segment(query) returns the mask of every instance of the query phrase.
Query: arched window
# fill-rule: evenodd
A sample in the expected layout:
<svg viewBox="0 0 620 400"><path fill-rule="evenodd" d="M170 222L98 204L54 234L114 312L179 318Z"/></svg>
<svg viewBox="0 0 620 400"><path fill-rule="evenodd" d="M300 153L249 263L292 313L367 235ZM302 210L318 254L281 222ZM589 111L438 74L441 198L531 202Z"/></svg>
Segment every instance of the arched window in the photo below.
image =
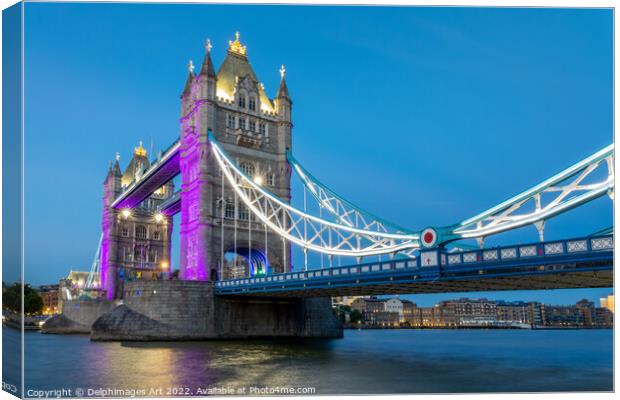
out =
<svg viewBox="0 0 620 400"><path fill-rule="evenodd" d="M157 240L161 239L160 238L160 232L158 231L154 231L152 235L152 239Z"/></svg>
<svg viewBox="0 0 620 400"><path fill-rule="evenodd" d="M254 178L255 170L254 166L250 163L246 162L242 162L244 163L241 163L240 167L243 173L250 178Z"/></svg>
<svg viewBox="0 0 620 400"><path fill-rule="evenodd" d="M256 109L256 101L255 97L251 96L249 98L249 110L255 111Z"/></svg>
<svg viewBox="0 0 620 400"><path fill-rule="evenodd" d="M228 203L228 201L225 206L225 218L234 218L235 216L234 204L232 202Z"/></svg>
<svg viewBox="0 0 620 400"><path fill-rule="evenodd" d="M240 208L239 217L239 219L244 220L248 220L249 216L249 212L248 208L242 205Z"/></svg>
<svg viewBox="0 0 620 400"><path fill-rule="evenodd" d="M127 226L123 226L121 232L122 236L124 237L128 237L129 235L129 230Z"/></svg>
<svg viewBox="0 0 620 400"><path fill-rule="evenodd" d="M134 250L134 262L141 263L145 261L145 257L144 250L142 247L136 247Z"/></svg>
<svg viewBox="0 0 620 400"><path fill-rule="evenodd" d="M146 227L142 226L137 226L135 230L135 234L136 238L141 239L146 239L147 235L146 231L147 233Z"/></svg>
<svg viewBox="0 0 620 400"><path fill-rule="evenodd" d="M246 107L246 99L245 95L240 94L238 98L238 103L239 107L244 108Z"/></svg>

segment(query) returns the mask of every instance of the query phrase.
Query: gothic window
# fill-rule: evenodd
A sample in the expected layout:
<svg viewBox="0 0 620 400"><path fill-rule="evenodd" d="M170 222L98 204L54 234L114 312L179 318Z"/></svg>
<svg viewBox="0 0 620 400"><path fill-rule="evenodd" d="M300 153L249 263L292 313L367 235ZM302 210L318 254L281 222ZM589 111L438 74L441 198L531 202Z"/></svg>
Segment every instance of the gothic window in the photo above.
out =
<svg viewBox="0 0 620 400"><path fill-rule="evenodd" d="M245 163L241 163L240 167L243 173L250 178L254 178L255 169L253 165L251 163L243 162Z"/></svg>
<svg viewBox="0 0 620 400"><path fill-rule="evenodd" d="M136 238L141 239L146 239L147 236L146 231L147 233L146 227L142 226L137 226L135 230L135 234Z"/></svg>
<svg viewBox="0 0 620 400"><path fill-rule="evenodd" d="M246 220L247 220L249 216L249 212L247 207L243 206L242 205L240 211L239 215L239 219Z"/></svg>
<svg viewBox="0 0 620 400"><path fill-rule="evenodd" d="M239 95L238 102L239 107L244 108L246 107L246 99L244 95Z"/></svg>
<svg viewBox="0 0 620 400"><path fill-rule="evenodd" d="M231 219L235 217L234 203L226 203L225 208L225 218L229 218Z"/></svg>
<svg viewBox="0 0 620 400"><path fill-rule="evenodd" d="M266 124L264 123L260 123L259 126L259 133L263 135L267 134L266 133Z"/></svg>
<svg viewBox="0 0 620 400"><path fill-rule="evenodd" d="M269 173L271 174L267 174L267 184L270 186L274 186L275 179L273 174Z"/></svg>
<svg viewBox="0 0 620 400"><path fill-rule="evenodd" d="M125 247L124 250L124 261L132 261L132 252L130 248L129 247Z"/></svg>
<svg viewBox="0 0 620 400"><path fill-rule="evenodd" d="M235 117L233 115L229 114L228 115L227 126L230 128L235 128Z"/></svg>
<svg viewBox="0 0 620 400"><path fill-rule="evenodd" d="M253 132L256 130L256 122L252 120L250 120L249 123L249 130Z"/></svg>
<svg viewBox="0 0 620 400"><path fill-rule="evenodd" d="M160 238L160 232L158 231L154 231L152 237L152 239L157 240L161 239Z"/></svg>
<svg viewBox="0 0 620 400"><path fill-rule="evenodd" d="M144 249L141 247L136 247L134 253L134 261L139 263L144 261Z"/></svg>
<svg viewBox="0 0 620 400"><path fill-rule="evenodd" d="M127 226L123 226L122 228L122 232L121 233L123 237L128 237L129 235L129 230Z"/></svg>
<svg viewBox="0 0 620 400"><path fill-rule="evenodd" d="M256 109L256 101L254 97L252 96L250 96L249 99L249 109L253 111Z"/></svg>
<svg viewBox="0 0 620 400"><path fill-rule="evenodd" d="M245 131L246 127L246 122L245 118L239 118L239 127L240 129L244 129Z"/></svg>

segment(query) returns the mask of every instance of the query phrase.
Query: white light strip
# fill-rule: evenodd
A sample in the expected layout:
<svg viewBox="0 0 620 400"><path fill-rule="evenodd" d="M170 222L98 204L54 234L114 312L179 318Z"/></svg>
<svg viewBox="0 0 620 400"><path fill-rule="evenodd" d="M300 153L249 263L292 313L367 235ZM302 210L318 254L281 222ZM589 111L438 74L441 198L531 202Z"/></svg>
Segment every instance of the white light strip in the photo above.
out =
<svg viewBox="0 0 620 400"><path fill-rule="evenodd" d="M529 214L516 216L513 216L514 220L512 222L468 230L455 230L454 233L464 238L476 238L506 231L532 224L539 221L547 219L597 198L605 194L610 189L614 187L613 179L611 182L607 182L597 189L584 193L558 205Z"/></svg>
<svg viewBox="0 0 620 400"><path fill-rule="evenodd" d="M518 195L486 211L459 223L460 226L469 225L484 219L492 215L509 207L514 204L527 199L538 193L543 191L548 187L569 178L591 164L600 162L604 159L614 155L614 145L612 144L603 149L548 179Z"/></svg>
<svg viewBox="0 0 620 400"><path fill-rule="evenodd" d="M419 248L417 236L383 233L359 229L323 220L298 210L274 196L255 183L236 167L221 149L212 137L211 142L217 162L231 185L246 206L264 223L270 228L286 239L304 248L326 254L359 257L371 256L392 253L408 249L415 249ZM313 238L319 237L326 232L331 232L336 242L333 246L319 245L307 240L302 239L303 235L299 231L300 237L291 234L303 220L316 223L313 227L316 233ZM256 207L257 201L252 201L237 182L233 172L243 180L243 185L258 193L269 200L273 213L268 217L260 209ZM287 229L280 226L272 221L271 216L280 216L280 210L285 210L288 214L285 219L289 216L294 216L301 219L297 221L292 220L292 225ZM353 241L360 235L373 242L369 246L354 249ZM401 242L397 244L385 245L386 239ZM341 249L345 243L351 250ZM274 209L274 202L278 209Z"/></svg>

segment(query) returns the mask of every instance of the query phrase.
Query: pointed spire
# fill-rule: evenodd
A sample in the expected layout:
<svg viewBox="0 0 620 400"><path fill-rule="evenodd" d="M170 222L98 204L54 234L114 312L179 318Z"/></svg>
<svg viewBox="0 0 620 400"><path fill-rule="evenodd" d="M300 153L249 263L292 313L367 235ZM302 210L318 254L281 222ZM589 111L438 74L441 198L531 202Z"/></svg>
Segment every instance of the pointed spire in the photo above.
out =
<svg viewBox="0 0 620 400"><path fill-rule="evenodd" d="M216 76L214 67L211 58L210 54L212 46L210 39L207 39L205 46L206 50L205 55L200 72L200 75L205 75L211 78Z"/></svg>
<svg viewBox="0 0 620 400"><path fill-rule="evenodd" d="M281 80L277 95L276 97L279 98L289 98L288 88L287 87L285 79L286 72L286 68L282 65L279 71L281 76Z"/></svg>
<svg viewBox="0 0 620 400"><path fill-rule="evenodd" d="M114 175L119 177L122 176L122 175L119 163L120 158L120 154L118 151L115 156L115 160L112 169L113 167L113 171Z"/></svg>
<svg viewBox="0 0 620 400"><path fill-rule="evenodd" d="M191 59L188 64L188 76L181 96L185 96L189 94L191 90L191 85L194 78L195 77L194 72L194 67L193 62Z"/></svg>

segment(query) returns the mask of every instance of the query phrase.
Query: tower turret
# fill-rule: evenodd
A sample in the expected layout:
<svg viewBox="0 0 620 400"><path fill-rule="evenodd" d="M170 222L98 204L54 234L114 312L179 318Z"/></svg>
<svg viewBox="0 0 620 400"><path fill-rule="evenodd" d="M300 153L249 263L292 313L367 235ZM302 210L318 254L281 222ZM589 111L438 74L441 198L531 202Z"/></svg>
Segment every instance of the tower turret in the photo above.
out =
<svg viewBox="0 0 620 400"><path fill-rule="evenodd" d="M199 83L201 87L200 92L200 98L215 99L216 87L216 80L217 80L214 66L211 57L211 52L212 44L208 38L205 45L205 55L200 72L197 78Z"/></svg>
<svg viewBox="0 0 620 400"><path fill-rule="evenodd" d="M275 100L277 108L278 114L281 120L287 122L291 123L291 110L292 102L290 98L285 78L286 72L284 65L282 65L279 71L281 76L281 80Z"/></svg>
<svg viewBox="0 0 620 400"><path fill-rule="evenodd" d="M188 64L188 74L181 96L181 115L185 114L186 110L191 106L193 98L192 92L192 88L195 78L193 61L191 59Z"/></svg>
<svg viewBox="0 0 620 400"><path fill-rule="evenodd" d="M280 73L281 79L277 94L274 100L277 111L277 116L279 121L277 126L279 150L285 152L292 148L292 101L290 98L285 78L286 72L284 65L282 65L279 71Z"/></svg>

